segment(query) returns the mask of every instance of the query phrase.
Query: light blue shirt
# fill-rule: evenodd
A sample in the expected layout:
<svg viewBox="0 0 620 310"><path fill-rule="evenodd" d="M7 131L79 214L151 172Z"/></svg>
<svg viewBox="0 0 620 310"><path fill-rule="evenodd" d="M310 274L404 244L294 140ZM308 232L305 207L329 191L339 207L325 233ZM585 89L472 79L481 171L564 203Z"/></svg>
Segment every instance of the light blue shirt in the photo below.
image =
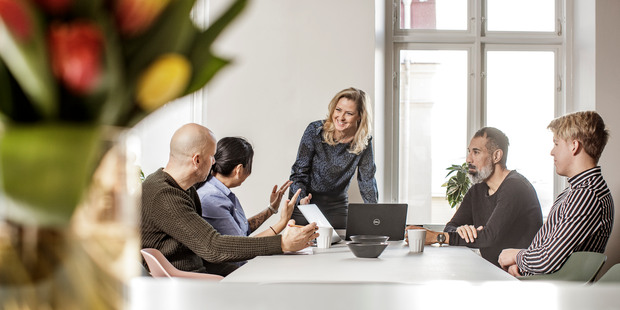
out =
<svg viewBox="0 0 620 310"><path fill-rule="evenodd" d="M202 217L218 231L221 235L249 236L250 232L248 222L242 206L234 193L215 177L209 176L208 180L197 190L201 202L202 212Z"/></svg>

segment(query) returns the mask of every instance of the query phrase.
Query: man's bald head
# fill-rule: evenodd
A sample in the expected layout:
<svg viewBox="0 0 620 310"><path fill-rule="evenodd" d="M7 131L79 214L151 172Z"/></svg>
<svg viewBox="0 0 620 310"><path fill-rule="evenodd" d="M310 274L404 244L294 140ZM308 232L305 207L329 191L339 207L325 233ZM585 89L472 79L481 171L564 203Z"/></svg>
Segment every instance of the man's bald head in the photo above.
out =
<svg viewBox="0 0 620 310"><path fill-rule="evenodd" d="M204 150L210 146L215 146L216 140L212 131L201 125L193 123L185 124L175 132L170 143L170 160L182 160L190 158L195 154L201 154Z"/></svg>

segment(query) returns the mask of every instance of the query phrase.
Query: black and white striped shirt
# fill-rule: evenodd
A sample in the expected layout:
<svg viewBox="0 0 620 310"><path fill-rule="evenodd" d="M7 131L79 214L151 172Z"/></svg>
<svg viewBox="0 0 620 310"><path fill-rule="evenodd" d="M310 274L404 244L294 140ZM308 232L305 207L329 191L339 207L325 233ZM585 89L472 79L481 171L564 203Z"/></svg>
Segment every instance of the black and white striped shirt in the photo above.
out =
<svg viewBox="0 0 620 310"><path fill-rule="evenodd" d="M609 189L601 173L601 168L597 166L574 176L568 179L569 186L556 199L546 222L537 233L528 249L520 251L515 258L521 275L543 274L552 273L560 269L570 254L576 251L587 251L603 253L606 247L613 226L614 210L613 200Z"/></svg>

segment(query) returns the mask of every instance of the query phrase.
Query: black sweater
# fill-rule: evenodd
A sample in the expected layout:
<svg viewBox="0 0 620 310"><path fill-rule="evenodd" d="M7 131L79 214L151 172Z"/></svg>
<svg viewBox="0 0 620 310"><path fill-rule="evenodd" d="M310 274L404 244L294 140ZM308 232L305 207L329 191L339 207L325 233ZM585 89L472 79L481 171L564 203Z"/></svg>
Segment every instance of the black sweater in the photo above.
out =
<svg viewBox="0 0 620 310"><path fill-rule="evenodd" d="M505 248L527 248L542 225L542 213L535 189L527 179L515 171L511 171L493 195L489 196L487 183L483 182L473 185L466 194L461 204L452 219L447 223L444 231L449 232L450 238L450 245L467 246L473 248L479 248L482 256L490 262L498 266L498 255ZM483 230L478 232L478 238L472 243L467 243L455 232L456 228L463 225L485 226Z"/></svg>

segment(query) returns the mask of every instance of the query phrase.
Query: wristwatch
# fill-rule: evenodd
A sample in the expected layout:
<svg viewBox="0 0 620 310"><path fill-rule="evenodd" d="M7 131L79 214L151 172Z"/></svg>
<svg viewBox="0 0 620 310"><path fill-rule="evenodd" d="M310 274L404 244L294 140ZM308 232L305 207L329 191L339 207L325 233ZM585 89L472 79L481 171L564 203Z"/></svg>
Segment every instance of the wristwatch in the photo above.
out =
<svg viewBox="0 0 620 310"><path fill-rule="evenodd" d="M436 238L438 243L442 244L445 243L446 239L446 237L444 233L439 233Z"/></svg>
<svg viewBox="0 0 620 310"><path fill-rule="evenodd" d="M279 213L278 212L278 210L274 209L270 204L268 207L269 211L270 210L275 214Z"/></svg>

